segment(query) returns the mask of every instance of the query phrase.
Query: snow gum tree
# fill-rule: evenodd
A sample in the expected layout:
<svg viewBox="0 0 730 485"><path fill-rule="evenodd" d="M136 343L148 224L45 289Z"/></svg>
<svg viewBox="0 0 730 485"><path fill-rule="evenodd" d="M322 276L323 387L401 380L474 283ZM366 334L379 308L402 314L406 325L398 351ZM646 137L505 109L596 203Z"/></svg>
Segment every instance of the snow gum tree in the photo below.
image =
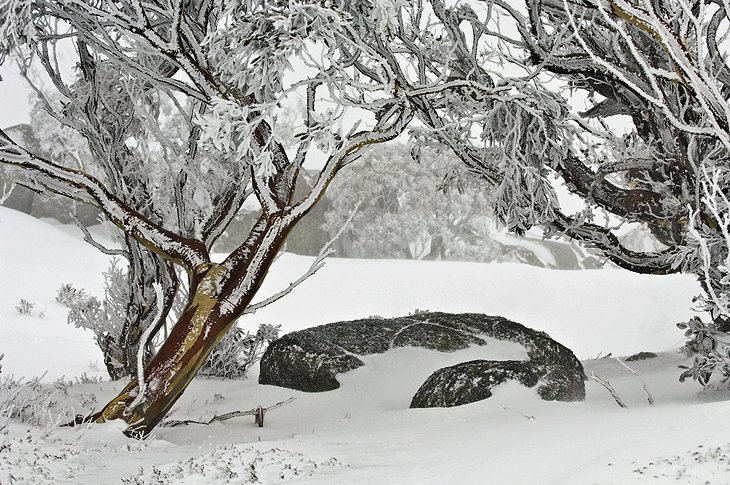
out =
<svg viewBox="0 0 730 485"><path fill-rule="evenodd" d="M375 30L387 30L392 12L381 5L323 5L318 2L100 1L63 1L7 0L0 2L0 55L16 58L24 72L39 69L46 85L38 88L49 114L65 127L81 135L88 146L89 166L101 167L95 174L28 151L0 130L0 161L20 169L34 189L56 193L93 205L125 235L130 266L140 281L133 286L140 316L129 317L136 325L132 339L137 339L136 377L113 399L89 419L98 422L120 418L128 423L127 434L145 436L167 414L213 349L240 316L282 297L292 287L256 304L253 299L291 228L313 208L337 173L369 147L398 137L414 115L386 59L365 40ZM237 247L221 262L211 261L210 248L248 197L257 199L263 212ZM155 353L145 365L145 347L158 332L173 303L177 285L174 267L183 269L190 295L177 321ZM299 197L294 196L300 168L317 156L323 165L313 186ZM288 102L303 99L298 119L277 121ZM281 140L292 140L291 126L297 126L294 146L285 147ZM348 124L343 116L352 111L360 121ZM321 256L302 279L322 266ZM58 96L42 95L50 87Z"/></svg>
<svg viewBox="0 0 730 485"><path fill-rule="evenodd" d="M730 205L728 195L730 148L730 70L727 64L727 41L730 13L728 3L712 0L528 0L524 3L495 0L455 3L432 0L421 3L420 16L399 3L394 12L390 37L376 40L419 119L421 135L450 147L466 166L488 183L494 196L494 212L506 227L518 233L540 225L548 235L565 235L602 251L612 262L633 272L651 274L685 272L697 275L705 293L697 299L710 320L703 323L698 317L683 325L700 357L687 373L704 383L713 371L730 378L730 254ZM642 252L622 245L612 226L618 221L644 225L662 245L660 251ZM554 188L557 181L586 202L586 210L573 215L563 211ZM412 64L403 63L405 53L417 56ZM611 224L600 224L595 220L606 214ZM576 111L576 102L585 105L585 111Z"/></svg>

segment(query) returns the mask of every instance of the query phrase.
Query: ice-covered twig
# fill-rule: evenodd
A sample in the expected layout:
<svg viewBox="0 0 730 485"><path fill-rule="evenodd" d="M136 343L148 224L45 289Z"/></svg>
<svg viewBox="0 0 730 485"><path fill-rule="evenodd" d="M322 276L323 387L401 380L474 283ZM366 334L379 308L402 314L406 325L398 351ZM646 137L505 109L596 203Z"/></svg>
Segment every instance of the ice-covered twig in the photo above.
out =
<svg viewBox="0 0 730 485"><path fill-rule="evenodd" d="M594 373L596 372L591 372L591 378L602 386L607 389L614 399L618 405L622 408L626 408L628 407L621 399L618 395L615 390L610 384L610 382L601 378Z"/></svg>
<svg viewBox="0 0 730 485"><path fill-rule="evenodd" d="M326 258L333 253L332 246L341 235L354 217L361 203L358 203L348 218L336 234L323 246L306 272L293 282L288 285L285 289L259 302L248 306L243 313L246 314L253 314L258 310L273 303L290 293L296 287L313 275L324 266Z"/></svg>
<svg viewBox="0 0 730 485"><path fill-rule="evenodd" d="M8 183L4 183L3 186L2 194L0 196L0 204L4 204L6 201L11 195L16 185L15 183L12 183L8 189Z"/></svg>
<svg viewBox="0 0 730 485"><path fill-rule="evenodd" d="M617 361L626 369L633 374L639 378L642 384L644 390L647 395L647 398L650 405L654 405L654 400L652 395L649 391L647 385L645 381L638 371L634 369L629 366L618 357L614 357L616 361Z"/></svg>
<svg viewBox="0 0 730 485"><path fill-rule="evenodd" d="M91 245L98 250L104 254L111 256L121 256L130 259L130 255L127 251L120 249L112 249L108 248L97 241L93 237L87 227L83 225L76 215L77 214L72 214L71 216L74 222L77 226L84 234L84 241Z"/></svg>
<svg viewBox="0 0 730 485"><path fill-rule="evenodd" d="M730 266L730 254L726 250L722 261L722 252L711 246L719 246L727 248L730 244L730 201L722 188L726 185L727 175L713 167L710 173L706 166L702 166L700 184L701 192L701 201L706 213L710 214L718 228L713 234L714 242L707 236L697 222L701 220L701 210L689 207L689 217L688 232L698 243L701 259L701 270L705 281L706 291L715 311L725 316L730 316L730 302L728 286ZM719 279L712 274L717 272L721 273Z"/></svg>

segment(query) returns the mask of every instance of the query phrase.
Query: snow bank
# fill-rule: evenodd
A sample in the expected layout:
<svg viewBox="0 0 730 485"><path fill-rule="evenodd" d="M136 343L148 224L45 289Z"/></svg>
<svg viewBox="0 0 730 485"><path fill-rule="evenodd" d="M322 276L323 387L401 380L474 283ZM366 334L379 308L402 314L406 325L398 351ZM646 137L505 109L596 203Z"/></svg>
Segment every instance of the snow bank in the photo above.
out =
<svg viewBox="0 0 730 485"><path fill-rule="evenodd" d="M340 377L341 389L324 393L307 393L257 384L256 368L245 381L195 380L171 412L171 419L200 419L297 397L295 401L266 415L266 428L255 427L252 418L238 418L222 423L156 429L148 441L138 442L122 437L122 423L43 430L11 423L7 436L0 435L0 481L44 483L154 483L205 484L294 482L300 484L555 484L726 483L728 456L727 392L701 392L695 383L678 384L678 365L688 363L687 356L667 351L655 359L631 363L640 371L657 405L650 406L640 380L612 359L586 361L586 370L609 380L630 408L619 409L605 389L588 380L585 403L543 402L533 390L511 383L497 387L492 398L456 408L411 410L407 407L414 388L433 368L478 357L474 348L447 355L421 349L398 349L368 358L365 366ZM691 297L700 290L691 277L645 277L618 270L568 272L513 265L438 262L331 260L325 268L280 302L243 319L241 324L253 328L260 322L281 323L285 331L368 315L395 316L421 309L499 314L550 334L584 357L604 353L624 354L677 347L684 339L673 323L690 317ZM65 308L53 301L58 287L67 281L101 297L102 271L109 265L106 257L63 230L0 207L0 287L0 353L6 352L2 371L25 375L73 376L89 371L89 363L102 360L90 334L65 324ZM263 289L261 299L285 286L307 268L311 259L286 254L277 261ZM93 394L101 404L117 393L124 382L73 385L67 392ZM19 315L14 308L22 297L36 304L33 316ZM521 357L522 349L493 347L505 358Z"/></svg>
<svg viewBox="0 0 730 485"><path fill-rule="evenodd" d="M673 324L691 317L691 298L701 290L693 278L685 275L661 276L636 275L623 270L607 268L595 271L560 271L537 268L528 265L384 260L357 260L331 258L323 269L279 302L241 319L240 325L253 329L263 322L281 324L284 332L326 323L375 315L386 317L405 315L416 309L451 312L476 312L503 316L547 333L573 350L580 359L608 352L624 355L644 350L664 350L681 346L684 336ZM102 359L91 334L66 325L66 309L54 300L58 287L67 282L101 298L103 294L101 273L108 267L108 258L81 240L80 231L51 225L10 209L0 208L0 289L0 353L5 353L4 367L6 371L22 375L38 375L47 370L50 378L65 374L69 377L85 372L103 374ZM274 265L260 293L261 299L284 288L308 268L312 258L285 254ZM19 315L15 309L21 298L35 303L34 316Z"/></svg>

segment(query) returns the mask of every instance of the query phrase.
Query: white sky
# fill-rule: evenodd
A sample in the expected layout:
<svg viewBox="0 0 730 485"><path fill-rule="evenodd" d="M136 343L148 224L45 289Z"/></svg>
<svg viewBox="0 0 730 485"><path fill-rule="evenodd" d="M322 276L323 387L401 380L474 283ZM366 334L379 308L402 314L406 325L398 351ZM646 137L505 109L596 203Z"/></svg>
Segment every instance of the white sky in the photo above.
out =
<svg viewBox="0 0 730 485"><path fill-rule="evenodd" d="M0 67L0 75L3 79L0 83L0 128L5 128L16 124L29 122L29 110L28 95L30 91L26 86L24 81L19 75L17 70L9 61Z"/></svg>

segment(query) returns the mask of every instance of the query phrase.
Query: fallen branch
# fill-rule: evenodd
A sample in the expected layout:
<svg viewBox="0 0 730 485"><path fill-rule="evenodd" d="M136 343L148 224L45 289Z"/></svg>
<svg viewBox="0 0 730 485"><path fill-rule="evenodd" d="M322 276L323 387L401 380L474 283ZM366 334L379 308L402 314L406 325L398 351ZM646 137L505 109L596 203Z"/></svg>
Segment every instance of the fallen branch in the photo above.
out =
<svg viewBox="0 0 730 485"><path fill-rule="evenodd" d="M598 383L608 390L618 405L622 408L627 408L628 406L623 402L614 389L607 380L605 380L596 375L595 372L591 372L591 378Z"/></svg>
<svg viewBox="0 0 730 485"><path fill-rule="evenodd" d="M647 395L649 404L654 406L654 400L651 394L648 389L645 381L638 371L630 367L618 357L614 358L625 368L640 379L644 390Z"/></svg>
<svg viewBox="0 0 730 485"><path fill-rule="evenodd" d="M215 422L228 420L237 417L255 415L255 422L259 427L263 427L264 423L264 416L266 412L273 410L288 404L295 400L295 396L286 400L267 407L259 406L246 411L236 411L214 416L209 421L187 420L167 420L162 422L159 426L166 427L174 427L193 424L209 425Z"/></svg>
<svg viewBox="0 0 730 485"><path fill-rule="evenodd" d="M504 406L503 410L507 411L511 411L517 414L518 414L528 420L536 420L535 416L526 414L508 407Z"/></svg>

